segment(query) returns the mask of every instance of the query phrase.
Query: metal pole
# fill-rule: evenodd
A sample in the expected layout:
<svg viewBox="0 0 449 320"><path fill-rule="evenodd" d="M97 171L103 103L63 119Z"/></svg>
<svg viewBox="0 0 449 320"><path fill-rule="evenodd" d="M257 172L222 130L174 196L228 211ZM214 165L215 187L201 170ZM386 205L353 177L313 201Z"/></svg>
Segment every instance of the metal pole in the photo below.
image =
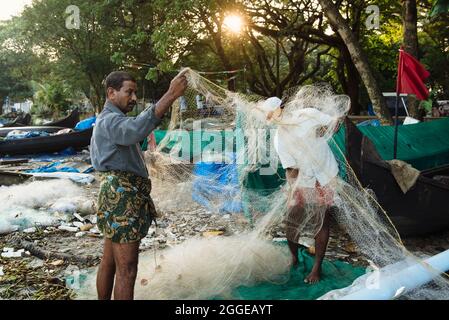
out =
<svg viewBox="0 0 449 320"><path fill-rule="evenodd" d="M393 159L396 159L397 157L397 148L398 130L398 116L399 98L400 95L398 91L396 96L395 113L395 122L394 141L394 155Z"/></svg>

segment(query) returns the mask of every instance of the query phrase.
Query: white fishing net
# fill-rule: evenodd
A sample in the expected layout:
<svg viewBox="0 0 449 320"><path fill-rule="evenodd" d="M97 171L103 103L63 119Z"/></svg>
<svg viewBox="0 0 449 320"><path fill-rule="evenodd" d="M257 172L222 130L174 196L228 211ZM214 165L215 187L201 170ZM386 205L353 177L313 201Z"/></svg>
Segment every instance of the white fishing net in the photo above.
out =
<svg viewBox="0 0 449 320"><path fill-rule="evenodd" d="M290 264L290 258L286 249L269 242L254 238L254 234L247 235L213 238L190 239L174 247L157 253L145 252L139 258L139 271L136 282L135 291L135 299L200 299L221 298L229 299L236 298L231 294L234 288L244 285L250 286L265 281L281 284L286 281ZM95 282L93 278L88 283L78 294L78 298L85 299L95 298Z"/></svg>
<svg viewBox="0 0 449 320"><path fill-rule="evenodd" d="M236 286L266 281L285 281L280 276L288 274L290 257L286 249L270 243L269 231L280 224L285 224L288 239L294 241L305 235L315 236L322 226L325 214L332 207L333 217L350 236L362 254L378 269L395 264L382 272L389 276L412 265L420 265L432 274L433 281L418 288L402 288L395 298L416 299L449 299L449 286L445 277L406 250L396 230L372 194L362 187L345 159L343 150L329 148L329 143L349 109L349 97L342 95L335 95L326 83L291 89L282 99L251 96L228 91L214 84L190 69L187 74L189 86L180 106L179 100L174 104L169 129L155 149L146 153L157 198L164 194L167 200L156 204L160 212L193 210L203 205L210 213L244 213L253 228L242 234L211 239L200 238L188 241L165 252L145 253L140 263L139 278L136 285L136 297L143 299L207 299L221 295L228 298L230 293ZM283 169L292 168L280 186L258 186L250 181L255 177L284 179L278 175ZM339 298L348 293L348 289L329 293L325 298ZM200 94L207 103L205 107L196 105ZM366 275L353 288L366 284ZM94 297L93 288L82 296Z"/></svg>
<svg viewBox="0 0 449 320"><path fill-rule="evenodd" d="M0 234L4 234L36 226L47 226L58 224L58 220L65 220L65 215L77 212L88 214L94 213L94 204L84 190L79 186L72 182L67 180L54 179L45 181L34 181L24 184L0 187Z"/></svg>

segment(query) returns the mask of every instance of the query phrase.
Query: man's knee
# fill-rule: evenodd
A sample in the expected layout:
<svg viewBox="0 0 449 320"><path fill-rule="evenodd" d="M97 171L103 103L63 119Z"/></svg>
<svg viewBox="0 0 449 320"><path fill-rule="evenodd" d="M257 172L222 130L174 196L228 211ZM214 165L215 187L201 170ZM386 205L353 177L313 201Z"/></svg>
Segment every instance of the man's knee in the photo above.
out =
<svg viewBox="0 0 449 320"><path fill-rule="evenodd" d="M117 276L131 279L136 277L137 273L138 263L138 251L139 245L138 243L126 244L115 244L114 242L113 247L114 257L116 268L116 272Z"/></svg>
<svg viewBox="0 0 449 320"><path fill-rule="evenodd" d="M138 266L137 265L137 261L133 261L129 262L123 262L117 265L116 271L116 275L119 277L129 279L135 279L137 275Z"/></svg>

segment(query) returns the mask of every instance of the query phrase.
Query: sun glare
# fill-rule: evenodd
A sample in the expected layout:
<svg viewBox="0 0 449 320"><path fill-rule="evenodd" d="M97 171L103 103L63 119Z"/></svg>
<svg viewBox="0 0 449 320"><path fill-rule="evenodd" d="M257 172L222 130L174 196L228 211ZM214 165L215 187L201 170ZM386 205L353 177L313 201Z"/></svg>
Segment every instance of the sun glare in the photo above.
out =
<svg viewBox="0 0 449 320"><path fill-rule="evenodd" d="M230 31L237 34L241 32L243 28L243 24L244 25L242 17L238 15L228 15L224 20L224 24L229 31Z"/></svg>

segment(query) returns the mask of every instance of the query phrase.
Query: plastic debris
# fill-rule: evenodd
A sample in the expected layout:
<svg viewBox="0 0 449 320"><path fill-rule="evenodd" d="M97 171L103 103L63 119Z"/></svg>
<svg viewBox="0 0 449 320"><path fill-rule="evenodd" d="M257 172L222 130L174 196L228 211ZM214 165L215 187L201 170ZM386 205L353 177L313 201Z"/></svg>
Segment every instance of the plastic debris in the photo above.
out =
<svg viewBox="0 0 449 320"><path fill-rule="evenodd" d="M96 226L92 228L88 231L91 233L98 234L101 232L99 230Z"/></svg>
<svg viewBox="0 0 449 320"><path fill-rule="evenodd" d="M32 233L36 232L37 229L35 227L31 227L31 228L24 229L23 232L26 233Z"/></svg>
<svg viewBox="0 0 449 320"><path fill-rule="evenodd" d="M3 251L5 251L1 253L1 257L6 258L17 258L21 257L25 254L25 250L23 249L17 250L19 251L14 251L14 248L4 248ZM8 249L6 252L5 249ZM29 255L29 252L28 253Z"/></svg>
<svg viewBox="0 0 449 320"><path fill-rule="evenodd" d="M84 224L86 225L82 225L80 228L81 231L88 231L94 227L92 224Z"/></svg>
<svg viewBox="0 0 449 320"><path fill-rule="evenodd" d="M80 222L84 222L86 220L77 213L75 213L73 214L75 218L77 218Z"/></svg>
<svg viewBox="0 0 449 320"><path fill-rule="evenodd" d="M83 223L78 221L74 221L72 224L76 227L80 228L81 230L81 226L82 227L85 225Z"/></svg>
<svg viewBox="0 0 449 320"><path fill-rule="evenodd" d="M73 227L62 225L57 228L60 230L72 232L77 232L79 230L78 227Z"/></svg>
<svg viewBox="0 0 449 320"><path fill-rule="evenodd" d="M64 264L64 261L62 260L58 260L51 262L50 265L55 266L60 266Z"/></svg>

